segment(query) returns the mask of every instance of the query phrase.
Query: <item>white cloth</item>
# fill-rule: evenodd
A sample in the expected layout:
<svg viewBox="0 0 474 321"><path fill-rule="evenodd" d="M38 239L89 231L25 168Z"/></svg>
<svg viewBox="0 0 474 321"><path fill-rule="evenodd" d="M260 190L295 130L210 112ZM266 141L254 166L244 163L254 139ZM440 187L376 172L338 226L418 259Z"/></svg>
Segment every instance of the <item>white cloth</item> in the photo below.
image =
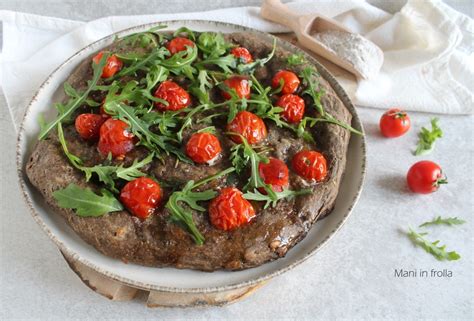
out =
<svg viewBox="0 0 474 321"><path fill-rule="evenodd" d="M413 110L440 113L465 114L473 112L473 57L472 42L473 24L470 18L437 1L410 0L398 13L392 15L362 1L329 2L322 1L289 3L290 8L301 13L317 12L335 18L379 45L384 50L385 61L378 79L356 82L354 78L330 66L357 105L384 108L399 106L407 110ZM238 24L268 32L285 32L289 30L284 27L259 18L259 7L242 7L195 13L105 17L88 23L0 10L0 19L3 23L3 46L0 58L0 83L7 101L15 126L19 124L29 101L39 86L50 73L66 59L90 43L120 30L136 25L151 22L184 19L213 20Z"/></svg>

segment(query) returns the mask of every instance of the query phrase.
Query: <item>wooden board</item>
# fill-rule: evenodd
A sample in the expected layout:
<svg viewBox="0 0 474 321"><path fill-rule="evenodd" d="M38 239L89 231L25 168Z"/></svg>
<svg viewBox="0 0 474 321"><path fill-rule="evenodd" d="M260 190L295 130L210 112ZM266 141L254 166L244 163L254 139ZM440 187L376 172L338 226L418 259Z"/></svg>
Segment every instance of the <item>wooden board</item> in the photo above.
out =
<svg viewBox="0 0 474 321"><path fill-rule="evenodd" d="M186 307L209 306L221 306L233 303L246 297L264 284L263 282L257 285L245 287L233 290L208 293L176 293L156 291L147 291L131 287L120 282L113 280L106 276L86 266L75 259L62 253L62 254L69 266L76 274L86 286L95 292L113 301L128 301L133 299L139 292L143 292L146 297L146 306L151 308L160 307Z"/></svg>

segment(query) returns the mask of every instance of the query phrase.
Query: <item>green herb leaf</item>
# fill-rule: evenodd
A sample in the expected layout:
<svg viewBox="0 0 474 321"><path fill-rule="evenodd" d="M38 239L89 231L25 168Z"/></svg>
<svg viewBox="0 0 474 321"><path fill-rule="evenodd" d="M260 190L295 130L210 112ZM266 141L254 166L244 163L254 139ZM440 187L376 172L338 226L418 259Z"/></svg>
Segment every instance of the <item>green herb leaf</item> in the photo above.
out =
<svg viewBox="0 0 474 321"><path fill-rule="evenodd" d="M269 61L272 59L275 53L276 49L277 40L274 36L273 40L273 44L272 51L265 58L261 59L256 59L254 62L246 64L238 64L237 69L238 73L242 74L246 74L253 73L258 67L262 67L263 66Z"/></svg>
<svg viewBox="0 0 474 321"><path fill-rule="evenodd" d="M57 126L61 122L68 120L77 108L87 99L90 92L96 85L101 76L104 67L109 56L109 54L105 53L98 64L92 62L93 74L92 80L90 82L88 88L84 92L80 94L74 90L70 86L66 85L65 90L69 91L69 93L73 95L69 100L64 107L59 110L59 114L57 118L49 123L45 124L42 128L38 139L44 139L49 132L51 130Z"/></svg>
<svg viewBox="0 0 474 321"><path fill-rule="evenodd" d="M297 54L292 54L287 57L287 64L290 66L294 66L302 64L306 62L306 61L303 54L299 53Z"/></svg>
<svg viewBox="0 0 474 321"><path fill-rule="evenodd" d="M431 225L446 225L450 226L455 225L460 225L466 223L466 221L456 218L458 217L453 217L443 218L440 216L439 216L434 219L430 221L428 221L420 225L419 226L419 227L423 227Z"/></svg>
<svg viewBox="0 0 474 321"><path fill-rule="evenodd" d="M277 201L286 198L291 198L296 196L309 194L313 191L309 189L303 189L296 191L285 189L280 192L273 192L276 194L273 198L269 195L262 194L261 192L256 189L251 192L247 192L242 196L249 200L262 201L266 202L263 208L267 208L271 205L275 208Z"/></svg>
<svg viewBox="0 0 474 321"><path fill-rule="evenodd" d="M62 124L58 123L58 138L66 156L74 167L84 172L86 177L86 181L88 181L92 178L93 174L96 174L98 179L106 185L112 192L119 193L115 186L115 179L123 179L129 181L142 176L146 176L146 174L138 170L152 161L154 155L152 153L142 160L135 159L133 163L130 167L123 167L123 164L118 166L104 165L98 165L91 167L82 166L83 162L79 157L69 152L62 128Z"/></svg>
<svg viewBox="0 0 474 321"><path fill-rule="evenodd" d="M226 42L222 34L220 33L208 32L204 32L199 35L197 42L197 45L202 52L206 59L211 57L215 58L219 57L225 54L226 52L231 46L230 44Z"/></svg>
<svg viewBox="0 0 474 321"><path fill-rule="evenodd" d="M418 144L414 154L417 156L424 155L431 153L435 145L435 141L443 136L443 133L441 129L438 125L439 118L431 118L431 131L424 127L422 127L420 133L418 134L419 138Z"/></svg>
<svg viewBox="0 0 474 321"><path fill-rule="evenodd" d="M190 208L204 213L205 208L198 204L198 202L207 201L213 198L218 194L212 190L208 190L201 192L192 192L193 189L210 181L228 174L234 171L232 167L195 183L192 179L187 183L181 191L177 191L173 192L165 206L170 212L170 218L173 222L182 226L189 232L196 244L201 245L204 243L205 239L196 226L194 222L192 212L184 208L180 204L180 202L187 204Z"/></svg>
<svg viewBox="0 0 474 321"><path fill-rule="evenodd" d="M426 252L431 254L438 260L443 261L447 260L449 261L456 260L460 259L460 255L454 251L448 252L446 250L446 245L438 246L440 241L430 242L423 237L428 233L418 233L410 228L407 234L410 239L414 244L419 246L423 248Z"/></svg>
<svg viewBox="0 0 474 321"><path fill-rule="evenodd" d="M66 188L53 192L53 195L61 208L75 209L76 215L83 217L97 217L112 212L124 210L122 204L108 191L104 189L100 190L102 195L95 194L91 189L87 188L84 189L74 184L69 184Z"/></svg>

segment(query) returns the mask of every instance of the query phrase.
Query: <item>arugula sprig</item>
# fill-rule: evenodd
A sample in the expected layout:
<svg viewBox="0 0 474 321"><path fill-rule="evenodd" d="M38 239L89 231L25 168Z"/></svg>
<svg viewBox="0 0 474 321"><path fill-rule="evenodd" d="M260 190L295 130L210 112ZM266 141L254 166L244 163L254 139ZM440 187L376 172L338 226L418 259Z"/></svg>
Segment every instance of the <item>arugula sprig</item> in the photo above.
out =
<svg viewBox="0 0 474 321"><path fill-rule="evenodd" d="M171 221L181 226L187 230L197 245L201 245L204 243L205 239L194 223L193 216L191 211L183 207L180 203L185 203L189 208L203 213L206 209L197 203L210 200L216 196L217 192L210 190L199 192L194 192L193 189L203 185L210 181L217 179L236 170L232 167L231 167L218 173L197 182L191 180L184 186L182 190L173 192L165 206L170 212L170 217Z"/></svg>
<svg viewBox="0 0 474 321"><path fill-rule="evenodd" d="M56 200L61 208L74 209L77 216L84 217L96 217L101 216L110 212L114 212L123 210L123 206L108 190L104 189L100 190L102 195L98 195L88 188L82 188L75 184L71 183L65 188L53 192L53 196Z"/></svg>
<svg viewBox="0 0 474 321"><path fill-rule="evenodd" d="M438 260L442 261L449 260L447 261L457 260L461 258L459 254L454 251L446 252L446 245L440 246L438 245L440 241L438 240L431 242L424 237L429 233L419 233L415 231L410 228L407 234L410 239L414 244L419 246L423 248L426 252L431 254Z"/></svg>
<svg viewBox="0 0 474 321"><path fill-rule="evenodd" d="M442 218L441 216L437 216L436 218L430 221L428 221L418 226L420 227L424 227L432 225L449 225L447 226L460 225L466 223L466 221L456 218L458 217L454 217Z"/></svg>
<svg viewBox="0 0 474 321"><path fill-rule="evenodd" d="M279 200L283 199L311 193L312 189L304 189L297 191L286 189L280 192L275 192L270 184L265 184L259 173L259 163L268 163L269 159L262 154L265 150L259 153L255 151L243 136L235 133L229 132L228 135L237 135L242 139L242 143L234 145L231 149L231 154L230 159L238 174L241 174L246 167L250 164L250 177L243 189L246 193L243 195L246 199L266 202L263 208L266 208L271 205L274 207ZM266 194L259 191L259 189L263 189Z"/></svg>
<svg viewBox="0 0 474 321"><path fill-rule="evenodd" d="M325 122L335 124L350 131L351 132L359 135L363 135L363 133L349 125L339 120L329 113L330 112L325 111L321 103L321 99L324 94L323 89L319 88L318 75L316 70L312 67L305 67L300 74L300 75L306 88L303 92L303 94L310 96L313 102L313 104L319 114L317 118L319 122Z"/></svg>
<svg viewBox="0 0 474 321"><path fill-rule="evenodd" d="M100 78L104 67L109 56L109 54L105 52L97 65L92 61L93 74L92 79L89 83L88 88L83 92L79 94L78 92L74 90L74 94L69 99L65 105L61 104L55 104L58 111L58 115L56 119L46 124L41 124L41 130L39 136L39 140L44 139L49 132L57 126L61 122L69 121L72 115L88 98L89 93L93 90ZM65 89L66 93L72 93L72 87L66 84Z"/></svg>
<svg viewBox="0 0 474 321"><path fill-rule="evenodd" d="M242 63L237 66L237 69L238 73L243 74L253 74L254 71L258 68L263 66L269 61L273 58L274 54L275 54L277 41L276 37L273 37L273 43L271 52L264 58L258 59L251 63L246 64L242 64Z"/></svg>
<svg viewBox="0 0 474 321"><path fill-rule="evenodd" d="M419 140L416 149L414 153L417 156L426 155L432 152L435 146L435 141L443 136L443 133L441 129L438 124L439 118L431 118L431 131L424 127L422 127L420 133L418 134Z"/></svg>
<svg viewBox="0 0 474 321"><path fill-rule="evenodd" d="M118 166L108 165L98 165L91 167L83 166L83 162L80 158L69 151L64 135L62 124L58 123L58 139L62 147L64 153L72 165L79 170L83 171L85 174L87 183L92 178L93 174L97 175L97 178L109 188L113 193L119 193L115 185L115 180L122 179L129 181L139 177L145 176L147 175L139 170L139 169L150 163L154 157L153 153L149 154L147 157L140 161L137 158L130 167L124 167L122 163Z"/></svg>

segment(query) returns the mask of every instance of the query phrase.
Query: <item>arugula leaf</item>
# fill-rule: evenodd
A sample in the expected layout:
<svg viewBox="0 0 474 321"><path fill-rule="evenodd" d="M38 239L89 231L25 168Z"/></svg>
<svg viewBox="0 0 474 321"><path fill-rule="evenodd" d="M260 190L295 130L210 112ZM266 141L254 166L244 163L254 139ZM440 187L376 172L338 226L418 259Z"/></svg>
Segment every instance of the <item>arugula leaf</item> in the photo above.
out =
<svg viewBox="0 0 474 321"><path fill-rule="evenodd" d="M90 82L87 89L83 93L79 94L76 90L73 90L71 86L66 85L65 89L71 94L73 94L66 104L62 108L58 108L59 114L57 118L49 123L43 125L40 132L39 137L40 140L45 138L47 134L61 122L64 121L69 120L70 117L78 107L80 107L87 98L92 89L93 89L99 80L102 74L103 69L110 54L104 53L98 64L92 62L93 74L92 80Z"/></svg>
<svg viewBox="0 0 474 321"><path fill-rule="evenodd" d="M277 201L286 198L292 198L296 196L309 194L313 191L307 187L307 189L303 189L296 191L285 189L280 192L274 192L276 197L272 198L271 196L263 194L257 189L253 190L253 192L247 192L242 196L249 200L262 201L266 202L264 206L264 209L268 208L271 204L275 208Z"/></svg>
<svg viewBox="0 0 474 321"><path fill-rule="evenodd" d="M458 217L453 217L443 218L440 216L439 216L434 219L430 221L428 221L420 225L419 226L419 227L423 227L431 225L446 225L450 226L455 225L460 225L466 223L466 221L456 218Z"/></svg>
<svg viewBox="0 0 474 321"><path fill-rule="evenodd" d="M157 39L160 35L155 32L168 26L164 25L159 25L144 32L140 32L131 34L124 37L120 39L122 43L129 45L134 48L137 44L141 46L139 47L145 48L151 46L155 47L159 45Z"/></svg>
<svg viewBox="0 0 474 321"><path fill-rule="evenodd" d="M199 35L197 41L197 45L203 53L205 58L211 57L216 58L221 56L225 54L227 50L232 46L227 43L221 33L209 32L204 32Z"/></svg>
<svg viewBox="0 0 474 321"><path fill-rule="evenodd" d="M207 201L213 198L218 194L212 190L208 190L201 192L193 192L192 190L210 181L230 173L234 171L234 168L229 168L209 177L195 183L193 180L190 180L181 191L177 191L173 192L165 206L170 212L170 218L173 222L182 226L187 229L196 244L201 245L204 243L205 239L196 226L193 219L192 212L184 208L180 204L180 202L187 204L190 208L203 213L206 209L199 205L198 202L203 201Z"/></svg>
<svg viewBox="0 0 474 321"><path fill-rule="evenodd" d="M207 66L211 65L215 65L219 67L226 73L232 73L232 69L236 68L237 64L237 58L231 54L228 54L228 55L220 57L210 57L201 61L197 63L196 62L196 66L200 68L204 68Z"/></svg>
<svg viewBox="0 0 474 321"><path fill-rule="evenodd" d="M148 71L151 66L156 65L163 61L166 55L169 55L169 51L164 47L154 47L148 55L141 59L137 57L137 59L133 61L130 65L122 69L116 74L112 78L112 80L116 80L128 75L135 75L137 71L141 70Z"/></svg>
<svg viewBox="0 0 474 321"><path fill-rule="evenodd" d="M96 174L99 180L105 184L109 189L116 193L119 193L115 186L115 179L123 179L129 181L142 176L146 176L147 175L138 169L148 164L152 161L154 154L152 153L142 160L135 159L133 163L130 167L123 167L123 163L118 166L104 165L98 165L91 167L82 166L83 162L79 157L69 152L62 128L62 124L58 123L58 138L61 145L66 156L74 167L84 172L86 177L87 182L91 179L93 174Z"/></svg>
<svg viewBox="0 0 474 321"><path fill-rule="evenodd" d="M190 29L186 27L180 27L180 28L176 30L173 34L174 37L181 36L182 36L183 32L185 34L187 38L191 39L192 41L196 41L196 38L194 32Z"/></svg>
<svg viewBox="0 0 474 321"><path fill-rule="evenodd" d="M435 146L435 141L443 136L443 133L441 129L438 125L439 118L431 118L431 131L424 127L422 127L420 133L418 134L419 138L418 144L416 149L414 153L417 156L424 155L428 154L432 152Z"/></svg>
<svg viewBox="0 0 474 321"><path fill-rule="evenodd" d="M407 234L410 239L414 244L419 246L423 248L426 252L431 254L438 260L442 261L446 260L451 261L460 259L460 255L454 251L448 252L446 250L446 245L438 246L439 240L432 242L428 241L423 237L429 233L418 233L410 228Z"/></svg>
<svg viewBox="0 0 474 321"><path fill-rule="evenodd" d="M294 53L296 54L292 54L287 57L287 64L290 66L294 66L302 64L306 62L306 60L303 55L304 54L298 53L299 54Z"/></svg>
<svg viewBox="0 0 474 321"><path fill-rule="evenodd" d="M262 67L263 66L269 61L273 58L274 54L275 54L277 41L276 37L273 37L273 43L272 50L267 56L267 57L260 59L256 59L254 62L246 64L242 64L242 63L237 66L237 69L238 73L242 74L246 74L253 73L258 67Z"/></svg>
<svg viewBox="0 0 474 321"><path fill-rule="evenodd" d="M319 75L316 70L312 67L306 67L300 74L300 78L302 78L302 83L306 88L302 93L311 97L314 105L319 115L316 119L321 122L325 122L335 124L354 133L359 135L363 135L363 133L349 125L339 120L332 115L325 111L321 103L321 98L324 94L324 90L321 88L319 88L319 83L318 79Z"/></svg>
<svg viewBox="0 0 474 321"><path fill-rule="evenodd" d="M63 189L53 192L53 195L61 208L74 209L76 214L81 217L96 217L101 216L110 212L120 211L123 210L123 206L110 192L105 189L100 190L102 195L98 195L88 188L83 189L72 183Z"/></svg>

